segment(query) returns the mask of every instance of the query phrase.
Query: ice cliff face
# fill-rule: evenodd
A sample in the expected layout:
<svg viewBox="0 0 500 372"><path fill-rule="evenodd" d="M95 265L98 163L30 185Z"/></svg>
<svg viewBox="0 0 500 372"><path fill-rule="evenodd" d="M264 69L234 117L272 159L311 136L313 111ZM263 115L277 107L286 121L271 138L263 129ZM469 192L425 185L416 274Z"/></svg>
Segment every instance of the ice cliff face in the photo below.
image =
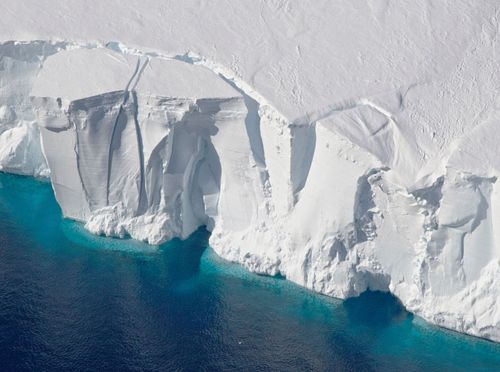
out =
<svg viewBox="0 0 500 372"><path fill-rule="evenodd" d="M39 176L48 176L48 169L40 148L39 132L36 121L29 99L29 95L35 78L41 68L44 59L57 51L61 44L40 42L24 43L7 42L0 45L0 170L21 174Z"/></svg>
<svg viewBox="0 0 500 372"><path fill-rule="evenodd" d="M368 289L393 292L409 310L438 325L500 342L500 200L497 183L500 161L496 149L499 140L500 106L494 86L500 86L494 73L499 63L484 66L476 57L478 48L489 48L486 37L448 80L409 88L402 92L390 92L345 100L291 121L253 90L219 66L191 56L167 57L157 53L142 53L111 42L108 46L44 42L1 44L0 159L1 169L18 173L50 176L56 195L66 217L84 221L89 231L119 237L127 236L157 244L173 237L186 237L202 224L212 231L210 243L217 253L258 273L279 275L319 292L342 298L353 297ZM462 114L450 113L450 119L465 120L471 117L478 122L469 132L437 145L432 139L440 133L418 133L408 123L433 119L448 101L462 99L449 93L465 84L473 105ZM481 64L489 80L476 76L473 83L463 79L465 71L474 71ZM435 92L442 102L428 102L420 91Z"/></svg>
<svg viewBox="0 0 500 372"><path fill-rule="evenodd" d="M186 237L203 224L212 226L218 215L219 204L230 204L246 191L240 189L244 173L251 172L250 159L248 138L241 132L247 112L242 96L208 69L194 67L182 62L126 56L102 49L81 49L60 53L49 59L34 85L32 92L32 103L40 125L43 147L51 173L55 192L66 216L87 222L87 227L93 232L122 237L126 234L156 244L177 236ZM229 170L226 176L221 176L221 165ZM213 147L221 141L217 151Z"/></svg>

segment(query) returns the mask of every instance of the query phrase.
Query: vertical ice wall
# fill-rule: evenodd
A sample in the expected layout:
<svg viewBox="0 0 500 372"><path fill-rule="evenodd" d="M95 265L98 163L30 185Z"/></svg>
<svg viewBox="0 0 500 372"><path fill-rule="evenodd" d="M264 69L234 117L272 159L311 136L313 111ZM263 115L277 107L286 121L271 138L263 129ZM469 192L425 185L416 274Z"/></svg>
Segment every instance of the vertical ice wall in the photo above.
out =
<svg viewBox="0 0 500 372"><path fill-rule="evenodd" d="M178 62L125 56L102 49L81 49L60 53L49 60L32 89L32 103L42 129L42 142L50 168L54 170L52 178L56 195L66 216L84 221L93 232L122 236L128 234L155 244L175 236L186 237L201 225L212 225L222 219L235 230L250 224L253 211L258 207L261 189L253 184L252 151L245 129L246 107L240 94L208 70ZM235 214L227 205L240 205ZM63 77L55 78L62 69Z"/></svg>
<svg viewBox="0 0 500 372"><path fill-rule="evenodd" d="M0 170L21 174L39 176L47 176L49 171L46 165L40 146L39 133L29 99L29 95L34 81L43 64L44 59L55 53L62 47L64 43L51 43L39 41L27 43L8 42L0 44Z"/></svg>
<svg viewBox="0 0 500 372"><path fill-rule="evenodd" d="M33 85L30 103L25 89L18 94L12 86L6 91L14 109L1 111L5 122L14 123L23 111L33 124L36 116L56 196L66 216L84 221L92 232L123 237L127 235L156 244L175 236L185 237L202 224L212 230L211 245L222 257L242 263L251 270L272 275L279 274L316 291L343 298L359 294L368 288L392 291L411 310L436 324L500 341L500 269L497 233L499 227L497 182L496 130L498 110L485 113L480 125L450 146L448 157L428 160L437 150L407 126L402 98L396 94L356 99L340 103L291 122L264 101L252 98L231 82L200 66L152 57L140 57L97 48L58 51L53 45L54 55L42 64L31 63L26 71L27 87ZM31 159L43 159L40 152L35 156L37 142L17 146L23 158L17 169L34 169ZM26 65L19 58L10 68L10 73Z"/></svg>

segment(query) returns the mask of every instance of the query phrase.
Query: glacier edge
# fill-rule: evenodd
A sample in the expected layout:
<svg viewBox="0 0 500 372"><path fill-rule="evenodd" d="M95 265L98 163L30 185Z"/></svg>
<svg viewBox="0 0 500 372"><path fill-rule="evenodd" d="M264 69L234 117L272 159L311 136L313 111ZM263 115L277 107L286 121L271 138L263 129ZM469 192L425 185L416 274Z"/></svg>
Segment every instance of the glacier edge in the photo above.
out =
<svg viewBox="0 0 500 372"><path fill-rule="evenodd" d="M4 171L51 177L56 196L66 216L83 221L91 232L115 236L129 236L156 244L176 236L185 237L202 224L212 230L210 244L221 257L241 263L254 272L281 276L324 294L342 298L358 295L368 288L393 292L409 310L438 325L500 342L500 253L496 239L500 218L495 212L500 204L496 182L497 160L486 151L483 142L496 143L493 127L498 121L498 108L492 106L490 115L469 135L455 142L445 163L429 165L432 144L418 142L402 123L404 110L399 93L361 98L335 105L324 115L308 115L307 119L290 121L245 83L202 58L190 55L171 57L131 50L118 43L82 46L73 43L2 43L12 48L34 44L36 49L21 58L12 57L9 64L23 66L18 78L26 79L25 90L5 89L13 96L0 104L0 163ZM75 87L70 81L82 80L90 83ZM40 52L41 60L28 54ZM65 81L58 75L64 70Z"/></svg>

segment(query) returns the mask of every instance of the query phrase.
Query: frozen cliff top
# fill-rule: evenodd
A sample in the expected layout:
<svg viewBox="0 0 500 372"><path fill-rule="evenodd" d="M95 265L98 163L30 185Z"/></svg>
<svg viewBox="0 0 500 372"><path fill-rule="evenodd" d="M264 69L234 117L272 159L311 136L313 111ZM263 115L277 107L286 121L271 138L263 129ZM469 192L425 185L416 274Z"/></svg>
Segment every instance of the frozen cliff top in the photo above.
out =
<svg viewBox="0 0 500 372"><path fill-rule="evenodd" d="M181 61L153 59L149 61L143 60L138 56L128 55L105 49L75 49L56 54L48 59L36 80L31 92L31 96L44 97L61 97L69 101L98 95L106 93L130 89L146 94L169 97L184 98L197 98L212 97L227 98L239 96L239 93L208 69L201 67L195 67Z"/></svg>
<svg viewBox="0 0 500 372"><path fill-rule="evenodd" d="M494 0L439 2L424 0L398 2L389 0L319 1L241 1L236 4L229 0L208 1L192 0L183 1L182 5L156 0L144 0L93 2L70 0L41 1L37 0L3 0L1 6L0 40L69 40L87 43L116 41L142 50L174 54L183 54L190 51L225 66L251 85L291 120L358 97L366 97L391 92L405 93L410 89L445 80L466 65L471 53L493 56L494 50L482 51L478 46L488 38L492 44L496 39L497 26L495 18L499 2Z"/></svg>
<svg viewBox="0 0 500 372"><path fill-rule="evenodd" d="M193 99L210 97L215 98L228 98L240 96L238 92L208 69L204 67L194 67L187 63L174 60L165 60L153 58L146 64L134 89L144 94L181 98L189 98Z"/></svg>
<svg viewBox="0 0 500 372"><path fill-rule="evenodd" d="M42 71L37 78L30 95L42 97L62 97L70 101L109 92L124 90L132 77L137 65L137 58L132 56L125 56L106 50L96 51L88 49L80 49L56 54L45 63Z"/></svg>
<svg viewBox="0 0 500 372"><path fill-rule="evenodd" d="M437 2L425 0L398 2L386 0L326 1L317 2L295 1L242 1L236 4L230 0L209 2L194 0L183 1L182 6L155 0L93 2L92 6L80 0L46 2L34 0L17 1L6 0L1 3L3 18L0 27L0 40L68 40L85 44L119 42L128 47L155 54L180 55L190 53L207 59L248 85L292 122L312 122L349 108L363 99L379 103L381 107L394 116L401 131L409 136L410 146L418 143L420 162L430 164L418 174L409 171L408 180L414 181L442 166L440 159L448 154L450 146L464 134L472 130L486 113L495 105L497 88L500 84L497 72L498 48L493 47L497 42L498 23L496 16L499 2L492 0Z"/></svg>

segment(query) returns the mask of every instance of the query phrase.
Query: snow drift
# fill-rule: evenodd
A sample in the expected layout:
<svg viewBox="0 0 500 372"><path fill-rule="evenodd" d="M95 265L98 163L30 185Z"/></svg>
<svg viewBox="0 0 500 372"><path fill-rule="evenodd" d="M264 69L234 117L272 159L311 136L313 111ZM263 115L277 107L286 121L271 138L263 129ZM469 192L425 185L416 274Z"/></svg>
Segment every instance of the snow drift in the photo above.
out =
<svg viewBox="0 0 500 372"><path fill-rule="evenodd" d="M212 231L210 244L221 257L241 263L254 272L278 275L324 294L342 298L356 296L367 289L389 291L396 295L406 307L434 324L500 342L500 199L497 179L500 168L498 148L500 113L496 18L486 5L462 20L463 32L449 37L456 23L439 23L441 9L425 13L432 32L425 34L405 29L404 14L383 0L373 9L342 14L348 18L375 14L375 19L366 20L374 29L360 36L357 56L346 46L345 54L332 56L339 66L334 72L314 50L296 49L298 70L287 69L288 55L261 76L257 67L241 79L238 45L234 64L222 65L194 54L164 54L159 50L126 48L122 43L10 42L0 44L0 164L3 171L49 177L65 216L84 222L91 232L113 236L127 235L156 245L173 237L186 237L202 224ZM382 26L384 18L401 25L401 41ZM324 89L316 78L315 63L325 67ZM369 40L383 34L388 40L384 47ZM278 45L286 45L287 36L272 34ZM306 39L318 31L303 30ZM367 68L369 58L375 67Z"/></svg>

